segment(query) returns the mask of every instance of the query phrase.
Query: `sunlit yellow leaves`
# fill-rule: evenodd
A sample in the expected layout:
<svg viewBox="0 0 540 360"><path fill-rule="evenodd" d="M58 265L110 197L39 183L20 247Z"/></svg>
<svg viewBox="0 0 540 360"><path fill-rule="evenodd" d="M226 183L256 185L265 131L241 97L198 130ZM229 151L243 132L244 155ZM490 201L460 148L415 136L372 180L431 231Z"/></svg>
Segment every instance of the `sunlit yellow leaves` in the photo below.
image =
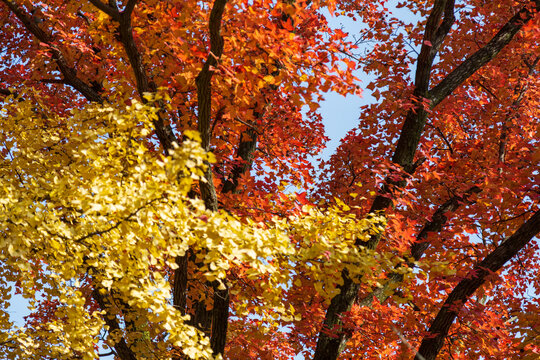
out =
<svg viewBox="0 0 540 360"><path fill-rule="evenodd" d="M314 208L306 208L307 212L300 217L288 220L289 231L294 240L297 241L297 250L294 255L296 270L303 269L314 279L313 287L328 301L337 294L337 287L341 280L340 272L346 268L352 276L359 278L365 277L367 283L374 275L374 270L379 271L383 265L378 262L380 256L375 253L357 245L357 241L363 241L368 239L369 235L375 231L382 231L385 223L385 218L376 216L364 219L359 219L348 213L350 208L342 202L337 199L337 206L322 212ZM294 281L298 287L303 283L299 278Z"/></svg>
<svg viewBox="0 0 540 360"><path fill-rule="evenodd" d="M94 347L102 330L108 329L107 345L112 346L120 340L127 341L144 357L149 348L161 358L167 358L175 346L194 359L211 357L207 338L186 322L187 318L172 306L169 274L178 267L175 259L191 249L197 256L199 279L217 283L220 290L227 286L236 298L236 315L252 313L272 323L276 321L299 321L302 317L285 299L284 293L291 285L302 286L311 282L322 298L328 301L338 292L341 271L345 269L354 277L374 286L381 267L389 267L393 263L382 254L376 254L356 245L384 228L385 218L374 216L361 220L351 214L351 208L338 198L332 208L322 211L304 204L302 214L290 217L274 218L263 223L238 218L224 211L208 212L201 201L187 196L195 181L202 180L205 164L215 161L213 155L205 153L199 145L200 137L197 132L185 131L183 144L178 144L168 157L155 153L151 145L152 127L157 112L152 106L133 101L129 107L93 106L73 111L65 117L41 117L29 103L12 101L5 106L6 126L0 131L13 158L5 159L0 175L3 210L0 217L5 236L0 243L0 257L20 275L31 269L42 274L20 281L24 296L34 300L44 293L61 304L49 322L13 333L25 354L36 354L43 349L57 357L83 353L88 359L95 358ZM123 318L126 324L140 324L114 330L105 325L104 314L87 306L95 295L120 304L100 309ZM253 294L242 291L243 281L251 281L256 292L256 306L251 306ZM145 99L151 104L169 99L147 94ZM165 343L154 344L150 339L167 334ZM307 282L295 276L301 271L313 279ZM240 278L226 276L233 268ZM265 81L273 81L273 76L266 76ZM58 332L66 335L52 339Z"/></svg>
<svg viewBox="0 0 540 360"><path fill-rule="evenodd" d="M5 108L10 121L3 127L2 134L13 156L2 168L2 226L5 236L0 246L1 255L6 263L22 273L27 271L33 259L41 259L43 273L38 284L28 279L21 281L24 295L33 297L44 291L59 299L63 306L56 316L62 319L30 330L21 330L17 336L21 339L35 338L41 345L24 347L26 352L40 348L53 355L57 353L55 344L61 344L64 351L88 354L88 358L96 358L92 349L103 326L100 313L88 311L78 285L71 285L71 281L89 276L94 286L102 286L101 295L113 292L143 318L155 323L157 329L164 324L173 329L169 335L172 342L183 342L185 350L198 354L193 358L210 357L206 339L196 333L186 337L182 332L190 328L169 304L170 291L168 282L161 274L177 255L184 253L188 246L197 241L191 234L192 219L197 212L205 212L203 204L185 199L193 181L201 178L204 161L211 160L193 140L187 140L173 152L172 157L164 158L150 151L144 143L151 132L154 109L136 102L124 109L91 107L74 112L67 118L49 119L38 117L28 103L14 101ZM186 137L198 138L193 132ZM66 334L63 338L56 336L60 332Z"/></svg>
<svg viewBox="0 0 540 360"><path fill-rule="evenodd" d="M0 219L5 236L0 243L0 257L21 276L30 269L41 273L38 277L28 277L20 281L24 296L34 299L44 294L62 304L48 322L12 334L26 354L33 354L46 349L46 353L55 355L82 354L88 358L95 358L94 347L102 330L107 329L102 312L89 309L88 304L96 296L123 304L104 308L110 315L121 316L128 324L135 322L146 330L110 329L106 341L111 346L124 338L143 356L150 346L162 358L166 358L173 346L179 346L185 354L195 359L211 357L207 338L186 322L186 318L170 304L171 288L168 274L177 267L175 259L192 249L197 256L201 279L218 282L218 289L228 286L239 302L236 307L239 316L244 310L270 320L298 321L300 316L291 305L284 302L284 292L292 282L303 284L295 275L299 271L308 271L315 280L315 288L327 301L336 294L340 271L346 267L352 275L367 276L378 266L377 257L367 256L364 250L355 246L355 241L366 239L371 232L382 230L383 218L358 219L348 213L349 207L338 199L334 208L322 212L306 205L302 216L272 219L263 224L247 219L241 220L226 212L208 212L201 201L187 196L195 181L203 179L204 164L216 160L200 148L198 132L186 131L184 144L178 144L168 158L151 151L151 133L156 111L152 106L133 101L129 107L94 106L72 111L68 116L50 118L39 116L28 102L11 101L5 106L6 126L0 131L13 158L5 159L0 173L3 210ZM252 296L241 291L242 283L226 276L233 267L257 288L257 301L264 306L249 307ZM150 339L167 334L166 344L152 345ZM150 104L164 99L147 94L146 99Z"/></svg>

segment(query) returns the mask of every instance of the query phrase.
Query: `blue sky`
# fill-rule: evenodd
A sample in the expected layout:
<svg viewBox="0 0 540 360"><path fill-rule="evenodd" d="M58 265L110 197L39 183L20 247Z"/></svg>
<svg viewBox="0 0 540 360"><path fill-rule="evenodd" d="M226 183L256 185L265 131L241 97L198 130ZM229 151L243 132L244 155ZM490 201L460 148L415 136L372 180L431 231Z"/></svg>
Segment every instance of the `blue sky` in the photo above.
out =
<svg viewBox="0 0 540 360"><path fill-rule="evenodd" d="M326 160L332 155L339 144L340 140L352 129L358 125L360 113L360 107L364 105L376 102L376 99L371 95L371 91L366 87L374 76L364 73L360 67L354 74L361 80L359 85L362 90L362 96L355 96L351 95L344 97L335 93L331 93L325 94L325 101L321 103L320 111L323 118L323 122L325 126L326 134L330 139L325 150L318 156ZM351 38L363 28L365 28L364 24L345 16L332 16L327 13L327 18L331 27L335 29L340 29L349 34ZM388 8L388 15L399 18L404 21L413 23L419 20L406 8L396 8L397 2L390 0L386 5ZM357 53L370 48L364 44L364 48L356 49Z"/></svg>
<svg viewBox="0 0 540 360"><path fill-rule="evenodd" d="M322 116L325 127L326 134L330 139L327 146L319 156L326 160L332 155L339 144L340 140L346 135L348 131L357 126L360 113L360 106L373 102L374 98L370 95L370 91L366 87L370 80L366 73L357 70L355 75L360 78L361 82L359 85L363 92L361 96L351 95L345 97L335 93L328 93L324 95L325 99L321 104L320 112ZM335 29L341 29L351 35L361 27L361 24L343 16L333 16L327 15L330 26Z"/></svg>

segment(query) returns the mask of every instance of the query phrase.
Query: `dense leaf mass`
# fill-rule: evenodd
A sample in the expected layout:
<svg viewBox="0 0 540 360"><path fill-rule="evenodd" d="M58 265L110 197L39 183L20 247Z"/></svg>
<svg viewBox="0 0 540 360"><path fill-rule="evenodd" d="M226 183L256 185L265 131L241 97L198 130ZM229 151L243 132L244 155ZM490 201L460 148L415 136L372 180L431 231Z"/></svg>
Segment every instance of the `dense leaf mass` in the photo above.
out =
<svg viewBox="0 0 540 360"><path fill-rule="evenodd" d="M68 1L0 0L0 357L8 359L296 359L535 359L539 357L540 257L540 163L539 0L505 0L487 3L479 0L382 1L346 0L223 0L203 1L108 0ZM361 88L373 94L374 102L361 108L358 124L343 139L333 155L317 165L313 159L328 143L319 109L326 92L361 97ZM351 17L359 27L349 33L330 25L339 16ZM9 314L22 297L30 304L27 317L16 320ZM359 81L360 71L372 76L368 84Z"/></svg>

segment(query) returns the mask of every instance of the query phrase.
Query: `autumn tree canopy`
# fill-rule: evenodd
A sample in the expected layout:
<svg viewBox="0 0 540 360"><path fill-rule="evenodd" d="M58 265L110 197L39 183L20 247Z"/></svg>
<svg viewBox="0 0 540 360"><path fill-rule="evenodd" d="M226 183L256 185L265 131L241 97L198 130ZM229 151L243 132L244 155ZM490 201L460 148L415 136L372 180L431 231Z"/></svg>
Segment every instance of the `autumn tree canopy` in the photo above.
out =
<svg viewBox="0 0 540 360"><path fill-rule="evenodd" d="M0 355L7 359L315 359L537 359L540 353L540 243L540 163L539 0L327 1L214 0L210 1L101 0L69 1L0 0L0 206ZM360 109L359 124L346 135L333 155L319 164L312 160L328 142L318 107L327 92L356 96L369 89L377 101ZM14 325L9 313L14 292L32 304L22 327ZM350 17L359 25L353 34L331 27L328 20L337 15ZM371 74L374 80L364 84L357 77L360 72Z"/></svg>

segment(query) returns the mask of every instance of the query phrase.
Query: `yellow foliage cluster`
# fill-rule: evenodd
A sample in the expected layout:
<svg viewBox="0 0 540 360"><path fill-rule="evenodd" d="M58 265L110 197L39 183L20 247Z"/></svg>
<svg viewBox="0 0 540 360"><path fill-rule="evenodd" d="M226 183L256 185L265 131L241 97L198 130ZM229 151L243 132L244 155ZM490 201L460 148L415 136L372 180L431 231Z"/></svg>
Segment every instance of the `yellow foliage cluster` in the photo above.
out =
<svg viewBox="0 0 540 360"><path fill-rule="evenodd" d="M335 294L340 272L345 266L353 275L372 271L377 264L373 254L366 256L353 245L356 236L382 230L382 217L359 220L337 208L323 212L307 208L304 215L271 221L263 224L238 219L225 212L208 212L201 201L187 196L195 181L203 181L204 163L213 161L213 156L203 151L198 142L198 133L185 133L185 140L168 158L155 153L149 143L152 137L152 122L156 120L156 108L136 102L125 108L91 105L62 116L47 113L46 105L38 110L28 102L11 99L6 102L0 115L3 125L0 131L1 146L4 154L0 171L0 257L1 285L0 340L9 351L4 357L39 358L44 355L62 359L77 355L85 359L97 359L101 334L107 334L106 345L111 346L118 341L128 341L142 359L151 354L161 359L169 358L175 349L181 349L190 359L212 358L208 339L199 330L187 324L187 318L171 305L170 275L177 266L175 259L191 248L197 255L201 274L209 281L225 282L240 301L246 301L234 279L226 279L227 270L241 265L248 279L260 279L260 300L265 306L258 315L294 319L294 309L283 305L282 293L292 282L298 269L308 271L316 281L316 287L327 300ZM11 288L15 282L22 294L34 304L39 299L55 300L60 304L49 321L21 328L14 327L6 312ZM90 306L93 294L108 300L106 310ZM125 323L112 330L106 316L118 315Z"/></svg>

